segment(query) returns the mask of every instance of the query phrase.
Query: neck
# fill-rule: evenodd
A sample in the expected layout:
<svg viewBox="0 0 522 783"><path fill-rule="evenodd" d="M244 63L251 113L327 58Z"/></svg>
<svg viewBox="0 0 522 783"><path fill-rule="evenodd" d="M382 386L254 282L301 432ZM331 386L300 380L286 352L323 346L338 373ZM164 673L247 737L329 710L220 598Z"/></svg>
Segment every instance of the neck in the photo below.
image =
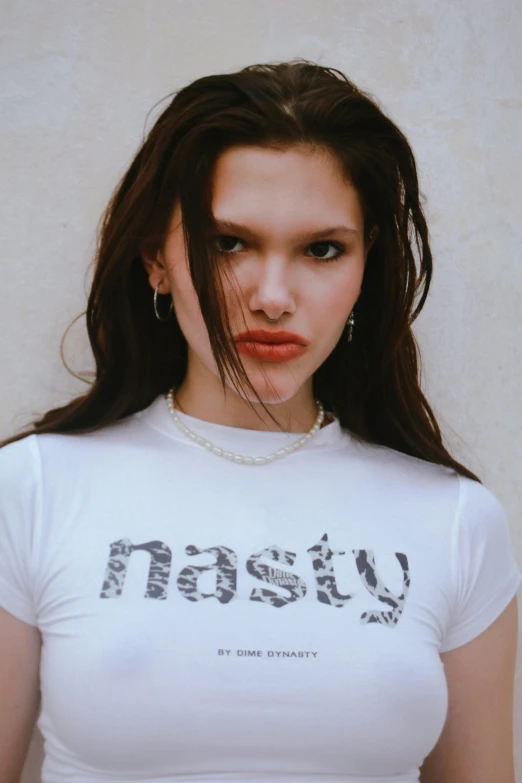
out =
<svg viewBox="0 0 522 783"><path fill-rule="evenodd" d="M182 412L190 416L206 421L227 426L255 430L279 432L283 430L287 432L306 432L311 428L318 414L318 409L312 391L312 378L298 390L290 399L277 403L265 402L268 412L257 402L250 403L238 394L236 390L227 385L224 392L219 377L207 371L199 372L193 367L192 371L188 371L184 380L175 393L176 407Z"/></svg>

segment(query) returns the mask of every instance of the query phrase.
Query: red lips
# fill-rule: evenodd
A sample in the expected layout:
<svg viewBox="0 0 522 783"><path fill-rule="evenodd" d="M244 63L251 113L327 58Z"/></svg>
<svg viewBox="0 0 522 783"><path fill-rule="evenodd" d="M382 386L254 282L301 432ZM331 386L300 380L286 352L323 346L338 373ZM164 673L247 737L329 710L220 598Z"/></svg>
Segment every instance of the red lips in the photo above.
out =
<svg viewBox="0 0 522 783"><path fill-rule="evenodd" d="M270 362L282 362L297 358L302 355L306 350L308 342L305 338L298 334L287 331L252 330L239 334L234 338L239 353L261 361Z"/></svg>
<svg viewBox="0 0 522 783"><path fill-rule="evenodd" d="M236 343L243 342L250 342L252 341L264 343L278 344L289 343L306 346L308 342L305 338L298 334L282 330L276 332L265 330L251 330L237 335L234 339Z"/></svg>

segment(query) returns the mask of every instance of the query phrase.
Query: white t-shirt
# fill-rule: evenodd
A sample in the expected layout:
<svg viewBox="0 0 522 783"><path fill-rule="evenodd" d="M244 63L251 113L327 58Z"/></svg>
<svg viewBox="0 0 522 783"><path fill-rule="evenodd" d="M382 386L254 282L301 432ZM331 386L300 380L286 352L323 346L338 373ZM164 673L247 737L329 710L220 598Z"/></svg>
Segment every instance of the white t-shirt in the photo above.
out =
<svg viewBox="0 0 522 783"><path fill-rule="evenodd" d="M448 692L440 653L465 644L486 629L514 597L522 580L513 552L506 517L496 497L485 487L450 470L383 447L360 443L334 421L320 430L302 450L260 468L232 463L213 455L178 431L161 394L147 409L94 433L79 435L31 435L0 450L0 605L19 619L39 627L43 637L41 665L42 710L37 722L46 743L42 783L195 783L415 783L421 763L437 742L447 715ZM235 452L259 457L297 440L298 436L236 429L179 415L188 427Z"/></svg>

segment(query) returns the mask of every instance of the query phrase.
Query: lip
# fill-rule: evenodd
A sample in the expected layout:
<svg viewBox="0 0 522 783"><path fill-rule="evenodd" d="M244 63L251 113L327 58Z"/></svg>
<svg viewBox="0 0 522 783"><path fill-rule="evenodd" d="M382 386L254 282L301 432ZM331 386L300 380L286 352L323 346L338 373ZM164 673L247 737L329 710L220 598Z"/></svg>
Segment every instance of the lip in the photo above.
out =
<svg viewBox="0 0 522 783"><path fill-rule="evenodd" d="M306 346L295 343L286 342L284 343L271 343L256 341L242 341L237 343L237 347L238 353L258 361L265 362L287 362L303 355L307 350Z"/></svg>
<svg viewBox="0 0 522 783"><path fill-rule="evenodd" d="M282 330L277 331L259 330L250 330L234 336L235 343L254 343L279 345L282 344L290 344L307 347L308 342L304 337L296 333Z"/></svg>

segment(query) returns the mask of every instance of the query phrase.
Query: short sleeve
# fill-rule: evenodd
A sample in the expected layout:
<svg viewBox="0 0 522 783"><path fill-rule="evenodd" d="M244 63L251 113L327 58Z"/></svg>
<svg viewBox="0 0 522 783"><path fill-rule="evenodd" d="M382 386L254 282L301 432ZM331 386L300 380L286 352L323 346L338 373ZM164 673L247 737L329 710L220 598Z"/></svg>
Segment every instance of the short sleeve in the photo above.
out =
<svg viewBox="0 0 522 783"><path fill-rule="evenodd" d="M453 587L450 619L439 651L446 652L467 643L486 630L507 606L517 593L522 581L522 575L514 555L507 518L502 506L494 494L477 481L459 475L460 493L453 531Z"/></svg>
<svg viewBox="0 0 522 783"><path fill-rule="evenodd" d="M38 625L37 614L33 598L34 588L32 562L40 503L39 465L34 434L0 448L0 606L19 619L31 625Z"/></svg>

